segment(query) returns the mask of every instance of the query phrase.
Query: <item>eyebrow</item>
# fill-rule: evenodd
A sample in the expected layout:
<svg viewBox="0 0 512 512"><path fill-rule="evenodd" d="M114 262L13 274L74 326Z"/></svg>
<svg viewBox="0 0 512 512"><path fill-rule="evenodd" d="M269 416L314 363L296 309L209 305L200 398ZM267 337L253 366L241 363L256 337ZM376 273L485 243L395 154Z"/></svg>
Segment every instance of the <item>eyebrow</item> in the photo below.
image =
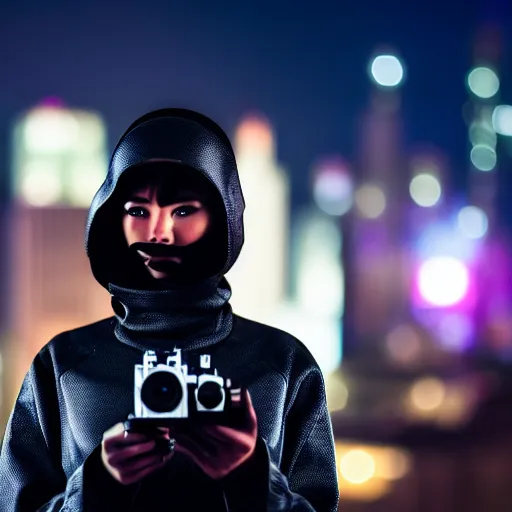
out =
<svg viewBox="0 0 512 512"><path fill-rule="evenodd" d="M145 204L150 203L150 200L147 198L143 196L130 196L128 200L125 202L132 202L143 203Z"/></svg>
<svg viewBox="0 0 512 512"><path fill-rule="evenodd" d="M159 206L163 206L176 203L191 201L203 201L200 195L193 191L181 191L177 193L169 196L165 198L165 204ZM145 204L152 202L147 197L135 195L134 196L130 196L126 202L135 202Z"/></svg>

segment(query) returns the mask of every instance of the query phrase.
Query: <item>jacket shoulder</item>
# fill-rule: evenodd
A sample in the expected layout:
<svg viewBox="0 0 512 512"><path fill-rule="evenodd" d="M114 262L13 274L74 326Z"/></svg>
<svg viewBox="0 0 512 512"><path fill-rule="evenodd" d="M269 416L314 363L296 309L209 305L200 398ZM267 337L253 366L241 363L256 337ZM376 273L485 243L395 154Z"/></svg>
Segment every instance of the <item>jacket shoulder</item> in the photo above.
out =
<svg viewBox="0 0 512 512"><path fill-rule="evenodd" d="M37 357L39 357L47 368L53 366L57 373L61 374L78 362L93 353L100 342L103 345L113 338L113 324L114 316L62 332L56 335L47 343L41 349Z"/></svg>
<svg viewBox="0 0 512 512"><path fill-rule="evenodd" d="M287 373L292 371L292 366L298 371L320 370L318 365L314 357L304 343L289 333L278 328L235 315L234 316L235 321L234 328L234 334L244 343L249 340L258 345L259 350L267 354L273 359L278 360L284 371L287 366Z"/></svg>

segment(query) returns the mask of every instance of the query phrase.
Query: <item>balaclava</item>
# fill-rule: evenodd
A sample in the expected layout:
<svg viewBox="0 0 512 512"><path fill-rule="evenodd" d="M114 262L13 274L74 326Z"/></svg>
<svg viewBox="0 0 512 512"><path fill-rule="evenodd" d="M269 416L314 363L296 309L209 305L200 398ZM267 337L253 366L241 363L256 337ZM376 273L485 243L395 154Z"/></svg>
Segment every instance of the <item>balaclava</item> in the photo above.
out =
<svg viewBox="0 0 512 512"><path fill-rule="evenodd" d="M113 153L106 179L93 199L87 220L85 240L93 274L100 284L109 290L117 321L115 332L120 341L141 349L168 349L177 346L186 349L201 348L223 340L232 328L232 314L229 302L231 291L224 275L236 261L243 244L243 219L244 203L234 153L228 138L219 126L207 117L192 111L183 109L162 109L145 115L133 123L121 138ZM180 281L152 279L135 251L128 248L122 230L122 201L125 190L159 183L161 195L176 187L187 187L201 192L213 216L213 225L204 237L197 242L181 249L187 265Z"/></svg>

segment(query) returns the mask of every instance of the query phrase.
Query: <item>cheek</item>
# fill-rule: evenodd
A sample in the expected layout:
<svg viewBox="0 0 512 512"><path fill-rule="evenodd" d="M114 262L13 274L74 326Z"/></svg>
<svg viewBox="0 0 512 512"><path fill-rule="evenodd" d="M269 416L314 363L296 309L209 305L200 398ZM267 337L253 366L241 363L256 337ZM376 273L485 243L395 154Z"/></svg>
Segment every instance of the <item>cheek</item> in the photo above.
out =
<svg viewBox="0 0 512 512"><path fill-rule="evenodd" d="M126 241L130 245L138 241L141 241L142 232L140 222L136 221L138 220L128 215L123 218L123 229Z"/></svg>
<svg viewBox="0 0 512 512"><path fill-rule="evenodd" d="M199 240L206 232L209 226L209 221L207 216L202 214L198 214L188 218L181 223L179 229L179 245L189 245Z"/></svg>

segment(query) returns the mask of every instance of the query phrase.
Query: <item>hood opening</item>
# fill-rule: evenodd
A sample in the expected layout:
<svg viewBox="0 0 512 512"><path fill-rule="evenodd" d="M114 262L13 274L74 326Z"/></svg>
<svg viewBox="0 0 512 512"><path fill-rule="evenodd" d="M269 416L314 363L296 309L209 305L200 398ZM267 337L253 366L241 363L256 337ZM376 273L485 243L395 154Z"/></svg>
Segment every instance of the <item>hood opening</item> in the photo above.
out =
<svg viewBox="0 0 512 512"><path fill-rule="evenodd" d="M194 263L197 273L184 284L190 284L221 275L227 261L228 235L226 210L221 197L216 188L203 173L183 165L164 161L148 161L134 166L126 170L120 178L110 198L99 208L91 227L89 241L90 256L96 261L96 273L101 280L123 287L137 289L172 288L171 281L164 279L155 279L150 276L141 259L127 244L122 227L125 203L135 191L148 187L155 188L157 192L157 201L161 204L165 204L178 192L187 192L200 198L211 215L211 224L208 230L199 241L186 247L191 250L189 254L195 254Z"/></svg>
<svg viewBox="0 0 512 512"><path fill-rule="evenodd" d="M123 204L117 202L124 188L134 183L162 180L171 188L173 179L191 180L203 190L207 190L217 217L222 219L223 225L215 230L215 236L208 243L215 243L216 251L206 251L205 254L219 255L214 265L217 278L227 273L237 259L243 244L243 215L245 204L240 184L234 153L227 135L214 121L196 112L183 109L161 109L142 116L132 124L121 138L113 152L106 179L93 199L87 220L85 234L85 245L93 274L100 284L108 289L109 283L133 286L143 290L156 280L148 281L147 270L134 264L137 255L128 250L122 227ZM154 177L157 169L161 177Z"/></svg>

